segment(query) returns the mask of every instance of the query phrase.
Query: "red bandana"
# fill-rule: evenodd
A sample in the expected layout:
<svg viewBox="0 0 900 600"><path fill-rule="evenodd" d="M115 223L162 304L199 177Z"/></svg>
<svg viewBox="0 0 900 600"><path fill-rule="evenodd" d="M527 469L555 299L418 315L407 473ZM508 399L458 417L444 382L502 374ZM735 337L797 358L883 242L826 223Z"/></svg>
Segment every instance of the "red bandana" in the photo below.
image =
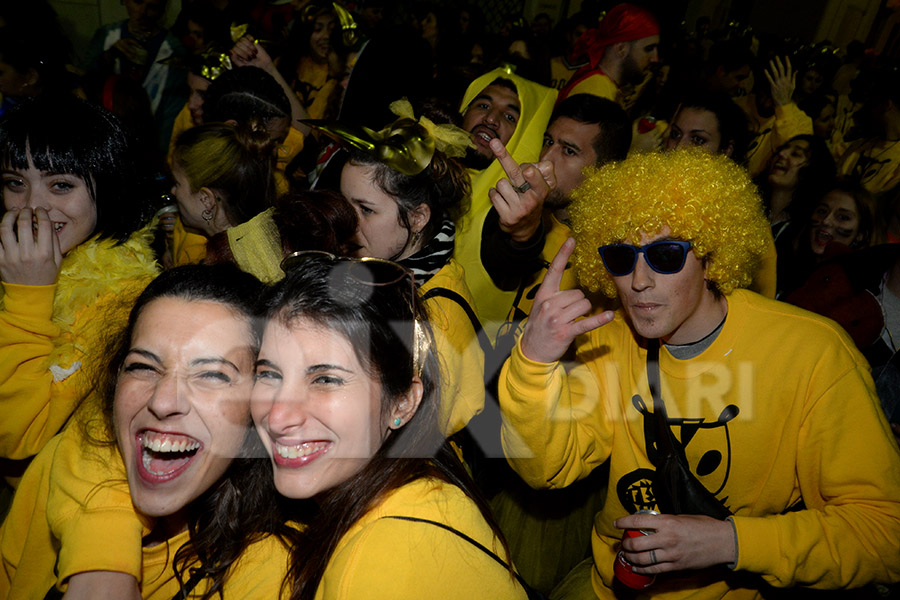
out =
<svg viewBox="0 0 900 600"><path fill-rule="evenodd" d="M660 30L658 23L652 14L644 9L632 4L625 3L617 5L609 11L597 27L586 31L579 39L576 45L574 55L581 56L588 55L590 67L595 67L600 62L606 47L617 43L634 41L659 34Z"/></svg>

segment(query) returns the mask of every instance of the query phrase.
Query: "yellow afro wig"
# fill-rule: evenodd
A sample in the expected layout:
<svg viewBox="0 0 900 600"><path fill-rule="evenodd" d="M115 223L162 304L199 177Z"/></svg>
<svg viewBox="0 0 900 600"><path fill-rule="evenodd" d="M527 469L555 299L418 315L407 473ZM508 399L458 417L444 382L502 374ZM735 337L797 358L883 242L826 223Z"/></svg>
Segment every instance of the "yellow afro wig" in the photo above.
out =
<svg viewBox="0 0 900 600"><path fill-rule="evenodd" d="M640 243L642 231L651 236L668 226L673 238L692 242L695 256L706 261L707 277L723 295L748 285L767 246L769 224L763 213L762 203L745 169L722 155L713 155L699 151L675 151L671 152L640 154L621 162L587 170L585 182L572 193L573 201L569 208L573 232L577 243L572 259L582 285L593 292L599 290L610 297L616 297L616 288L598 253L599 246L620 242Z"/></svg>

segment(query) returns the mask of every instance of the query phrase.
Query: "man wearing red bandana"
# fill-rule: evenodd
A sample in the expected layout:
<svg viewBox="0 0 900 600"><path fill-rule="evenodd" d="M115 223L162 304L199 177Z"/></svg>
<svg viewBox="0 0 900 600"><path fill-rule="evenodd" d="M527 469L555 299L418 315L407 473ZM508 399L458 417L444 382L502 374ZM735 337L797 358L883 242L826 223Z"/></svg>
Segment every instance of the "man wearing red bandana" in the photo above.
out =
<svg viewBox="0 0 900 600"><path fill-rule="evenodd" d="M652 64L658 62L659 25L651 13L635 5L624 3L611 9L596 28L588 30L577 42L575 53L587 54L589 62L576 73L559 95L558 103L571 95L586 93L606 98L623 105L622 87L629 85L637 85L643 80Z"/></svg>

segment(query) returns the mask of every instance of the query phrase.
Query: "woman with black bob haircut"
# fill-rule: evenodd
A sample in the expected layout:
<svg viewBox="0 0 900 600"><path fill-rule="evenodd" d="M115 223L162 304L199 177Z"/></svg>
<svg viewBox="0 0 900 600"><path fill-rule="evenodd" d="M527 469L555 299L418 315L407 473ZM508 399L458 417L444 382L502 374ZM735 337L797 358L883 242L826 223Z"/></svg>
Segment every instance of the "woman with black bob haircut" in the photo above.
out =
<svg viewBox="0 0 900 600"><path fill-rule="evenodd" d="M143 192L149 182L147 174L138 170L134 152L126 132L117 118L105 109L71 96L62 96L51 98L43 97L21 105L10 111L0 126L0 158L4 172L28 169L32 165L41 172L76 175L83 180L97 213L96 226L90 234L121 243L127 240L152 214L152 208ZM4 178L4 192L9 186Z"/></svg>
<svg viewBox="0 0 900 600"><path fill-rule="evenodd" d="M3 569L0 588L12 597L41 597L54 586L66 590L66 598L101 597L186 598L277 598L287 566L287 550L296 531L286 525L258 437L250 419L250 396L259 341L255 307L262 290L261 282L231 265L193 266L174 268L157 277L138 298L125 328L110 346L97 395L78 412L78 422L51 441L27 469L2 532Z"/></svg>
<svg viewBox="0 0 900 600"><path fill-rule="evenodd" d="M63 425L90 389L89 365L103 334L124 322L129 304L158 271L151 245L153 230L142 226L150 211L144 178L137 168L127 135L115 117L101 108L69 96L44 97L11 109L0 123L0 159L4 213L0 224L0 412L4 415L0 429L0 458L24 459L34 455Z"/></svg>
<svg viewBox="0 0 900 600"><path fill-rule="evenodd" d="M526 594L511 569L504 540L463 465L441 434L437 422L441 383L432 336L408 270L385 260L337 258L329 254L305 252L285 259L287 275L264 299L266 317L251 403L254 422L273 464L275 486L282 495L300 501L294 504L305 527L291 553L291 566L286 585L291 599L367 598L526 598Z"/></svg>

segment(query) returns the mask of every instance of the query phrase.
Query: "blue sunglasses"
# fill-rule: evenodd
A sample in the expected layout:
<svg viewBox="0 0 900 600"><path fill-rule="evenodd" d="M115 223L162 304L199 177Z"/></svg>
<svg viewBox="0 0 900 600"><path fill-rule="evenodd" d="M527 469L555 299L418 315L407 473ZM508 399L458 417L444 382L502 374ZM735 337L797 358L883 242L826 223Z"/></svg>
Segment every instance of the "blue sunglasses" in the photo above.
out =
<svg viewBox="0 0 900 600"><path fill-rule="evenodd" d="M609 244L597 249L608 272L613 276L623 276L632 273L636 265L639 253L643 253L647 263L652 270L661 274L673 274L681 271L686 261L686 256L692 245L691 242L672 240L661 240L640 247L627 244Z"/></svg>

